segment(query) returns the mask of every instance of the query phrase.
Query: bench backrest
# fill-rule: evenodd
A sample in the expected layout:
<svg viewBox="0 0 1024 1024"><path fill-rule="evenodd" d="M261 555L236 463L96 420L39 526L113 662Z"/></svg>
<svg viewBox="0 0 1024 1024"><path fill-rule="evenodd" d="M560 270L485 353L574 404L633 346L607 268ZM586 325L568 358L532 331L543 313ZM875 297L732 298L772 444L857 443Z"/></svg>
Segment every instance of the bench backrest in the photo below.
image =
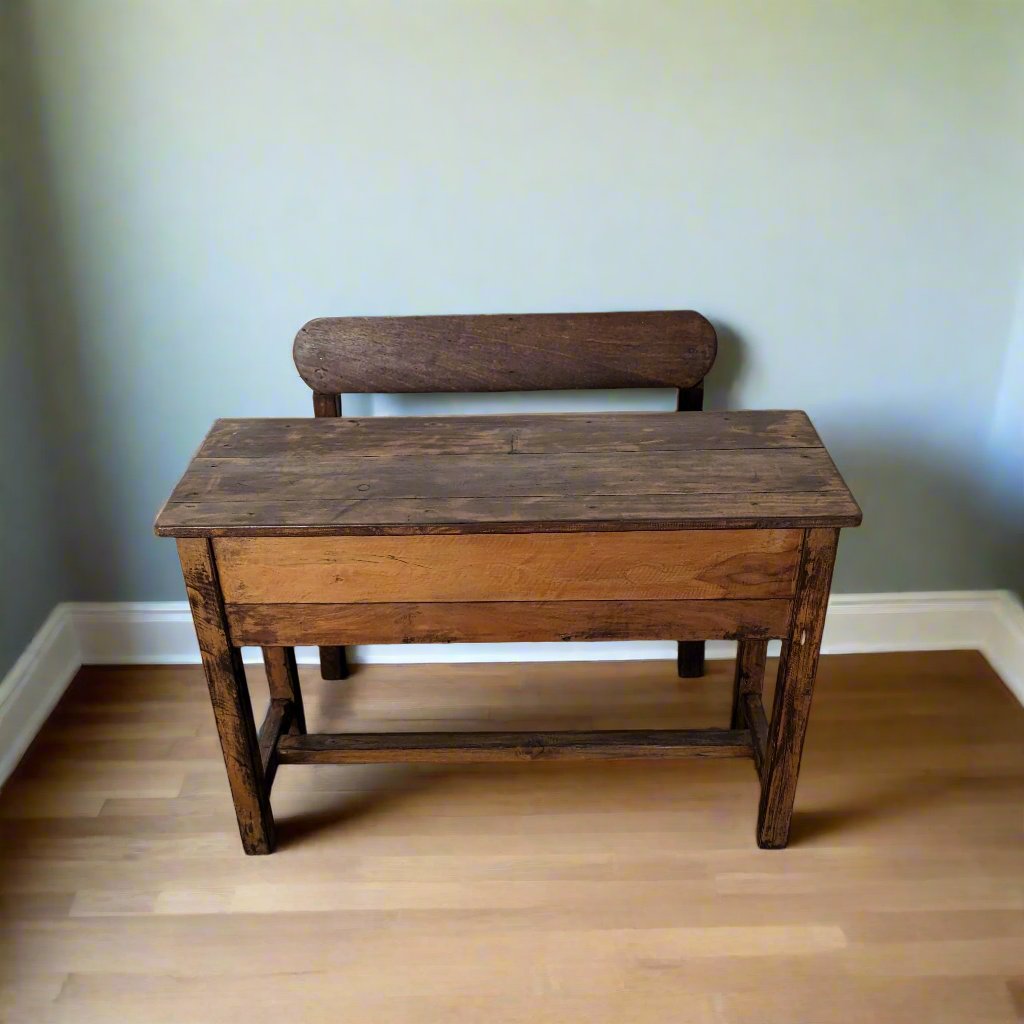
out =
<svg viewBox="0 0 1024 1024"><path fill-rule="evenodd" d="M713 326L693 310L639 312L319 318L308 322L296 336L293 352L298 373L313 390L316 415L339 415L341 393L505 392L590 389L675 388L680 392L679 409L700 409L703 379L714 362L718 343Z"/></svg>

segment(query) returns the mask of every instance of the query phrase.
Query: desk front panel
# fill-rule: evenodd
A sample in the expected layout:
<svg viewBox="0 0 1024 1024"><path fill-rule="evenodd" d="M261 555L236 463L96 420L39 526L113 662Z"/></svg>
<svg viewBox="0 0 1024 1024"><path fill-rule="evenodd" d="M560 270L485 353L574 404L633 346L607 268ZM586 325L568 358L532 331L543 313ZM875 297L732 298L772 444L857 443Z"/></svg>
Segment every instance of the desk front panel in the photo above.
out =
<svg viewBox="0 0 1024 1024"><path fill-rule="evenodd" d="M801 530L742 530L594 533L278 538L219 538L212 540L233 643L270 645L356 643L605 639L709 639L742 636L775 637L786 635L803 539Z"/></svg>

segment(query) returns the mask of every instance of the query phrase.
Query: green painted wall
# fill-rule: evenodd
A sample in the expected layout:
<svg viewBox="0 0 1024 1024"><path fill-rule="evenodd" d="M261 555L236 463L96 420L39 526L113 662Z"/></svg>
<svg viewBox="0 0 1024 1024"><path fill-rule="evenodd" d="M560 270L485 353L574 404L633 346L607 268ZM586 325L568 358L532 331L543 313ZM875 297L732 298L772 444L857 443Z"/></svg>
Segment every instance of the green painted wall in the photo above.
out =
<svg viewBox="0 0 1024 1024"><path fill-rule="evenodd" d="M290 366L290 337L312 315L694 307L712 317L722 336L722 357L709 382L713 406L808 408L863 504L866 526L844 538L836 584L840 592L1019 586L1021 567L1008 554L1024 493L1011 454L1016 428L999 433L992 418L1005 384L1024 237L1023 5L1016 2L639 2L431 0L419 3L186 0L15 0L38 118L38 172L34 184L36 316L59 369L54 392L76 437L59 464L75 598L172 599L183 594L172 544L151 537L152 517L215 415L308 414L310 397ZM498 406L500 399L356 399L353 412ZM566 397L565 404L666 403L657 395Z"/></svg>
<svg viewBox="0 0 1024 1024"><path fill-rule="evenodd" d="M4 677L57 602L68 595L70 587L63 560L59 510L62 505L53 468L53 437L46 416L49 409L44 387L45 353L33 325L29 284L24 256L28 234L22 185L26 139L30 131L23 89L24 67L11 43L9 9L0 7L0 577L0 681Z"/></svg>

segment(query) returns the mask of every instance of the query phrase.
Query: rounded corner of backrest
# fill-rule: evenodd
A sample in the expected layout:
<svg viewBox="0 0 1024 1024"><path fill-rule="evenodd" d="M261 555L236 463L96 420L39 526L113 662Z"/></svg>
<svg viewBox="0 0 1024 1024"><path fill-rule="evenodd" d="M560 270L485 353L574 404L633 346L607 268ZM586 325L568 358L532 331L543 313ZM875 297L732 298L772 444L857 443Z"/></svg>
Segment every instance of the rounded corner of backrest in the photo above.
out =
<svg viewBox="0 0 1024 1024"><path fill-rule="evenodd" d="M716 359L718 350L718 339L715 327L707 317L695 310L682 310L677 313L682 348L689 350L695 357L689 368L696 378L692 386L700 383L712 369Z"/></svg>
<svg viewBox="0 0 1024 1024"><path fill-rule="evenodd" d="M303 324L294 337L292 348L293 363L300 377L314 392L318 391L315 381L311 379L307 356L311 341L316 332L316 328L329 318L316 317Z"/></svg>
<svg viewBox="0 0 1024 1024"><path fill-rule="evenodd" d="M703 376L710 372L716 360L718 352L718 335L713 323L704 315L696 311L691 311L695 317L699 320L707 349L707 364Z"/></svg>

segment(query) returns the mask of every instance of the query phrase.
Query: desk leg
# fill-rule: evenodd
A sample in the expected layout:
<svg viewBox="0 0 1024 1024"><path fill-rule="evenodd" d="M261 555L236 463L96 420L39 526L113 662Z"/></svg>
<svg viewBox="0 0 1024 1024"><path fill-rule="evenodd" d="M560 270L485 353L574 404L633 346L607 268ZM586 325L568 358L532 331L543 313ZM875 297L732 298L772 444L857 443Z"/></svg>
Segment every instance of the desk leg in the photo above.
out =
<svg viewBox="0 0 1024 1024"><path fill-rule="evenodd" d="M677 669L679 678L701 678L705 672L705 641L678 641L677 646Z"/></svg>
<svg viewBox="0 0 1024 1024"><path fill-rule="evenodd" d="M787 845L803 746L811 703L839 530L821 528L806 530L789 637L783 643L767 743L757 830L758 845L763 848L783 848Z"/></svg>
<svg viewBox="0 0 1024 1024"><path fill-rule="evenodd" d="M288 731L290 735L305 735L307 731L294 647L264 647L263 654L270 695L272 699L287 700L292 706L291 724Z"/></svg>
<svg viewBox="0 0 1024 1024"><path fill-rule="evenodd" d="M321 677L326 680L343 680L349 678L349 670L345 646L320 646L319 650L321 669Z"/></svg>
<svg viewBox="0 0 1024 1024"><path fill-rule="evenodd" d="M748 728L742 704L745 694L755 694L762 697L768 644L768 640L742 639L738 643L738 647L734 678L733 699L730 728L734 730Z"/></svg>
<svg viewBox="0 0 1024 1024"><path fill-rule="evenodd" d="M246 854L269 854L275 846L275 828L261 762L256 730L240 650L230 644L216 569L210 544L207 539L179 539L178 548L188 597L193 617L243 846Z"/></svg>

